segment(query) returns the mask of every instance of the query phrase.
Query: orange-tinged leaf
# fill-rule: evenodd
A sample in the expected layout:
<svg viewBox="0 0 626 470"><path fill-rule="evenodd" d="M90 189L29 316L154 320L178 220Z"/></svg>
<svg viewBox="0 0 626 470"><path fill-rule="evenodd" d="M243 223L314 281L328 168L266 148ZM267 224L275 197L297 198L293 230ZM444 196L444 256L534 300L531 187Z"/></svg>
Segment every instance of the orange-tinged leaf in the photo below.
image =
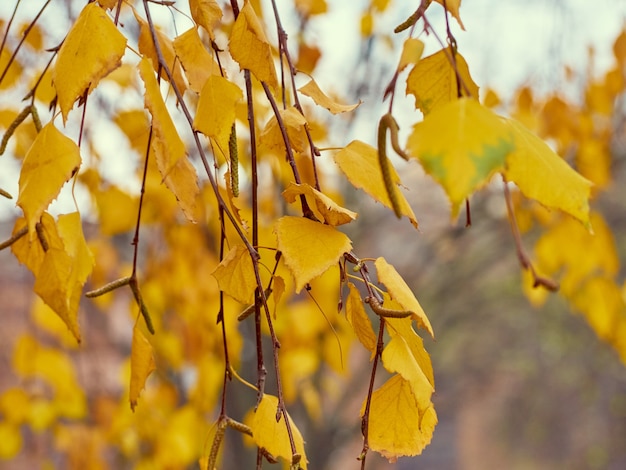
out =
<svg viewBox="0 0 626 470"><path fill-rule="evenodd" d="M145 388L145 383L148 377L156 368L152 346L136 324L133 329L133 333L131 349L131 357L130 366L131 370L129 399L131 408L134 412L141 392Z"/></svg>
<svg viewBox="0 0 626 470"><path fill-rule="evenodd" d="M291 106L280 110L280 115L288 135L290 144L292 149L298 152L304 152L308 147L308 143L305 132L306 119L295 107ZM260 135L259 139L262 149L272 151L278 155L285 156L285 144L276 116L272 115Z"/></svg>
<svg viewBox="0 0 626 470"><path fill-rule="evenodd" d="M299 217L285 216L277 221L275 227L278 243L278 248L283 254L285 263L290 270L295 280L296 286L296 293L300 292L306 284L323 273L338 262L339 258L346 252L351 250L351 241L346 235L340 232L333 227Z"/></svg>
<svg viewBox="0 0 626 470"><path fill-rule="evenodd" d="M462 30L466 30L460 18L459 9L461 5L461 0L434 0L444 6L448 11L457 21Z"/></svg>
<svg viewBox="0 0 626 470"><path fill-rule="evenodd" d="M542 140L517 121L510 119L505 121L513 131L515 146L515 150L507 156L504 174L507 180L515 182L525 196L536 200L547 207L561 210L573 216L589 227L589 199L592 183L575 171Z"/></svg>
<svg viewBox="0 0 626 470"><path fill-rule="evenodd" d="M346 317L353 329L358 339L365 348L371 352L370 360L373 358L376 351L377 337L374 331L370 320L364 308L361 296L358 290L352 283L348 283L349 293L346 302Z"/></svg>
<svg viewBox="0 0 626 470"><path fill-rule="evenodd" d="M459 90L463 96L478 99L479 88L470 75L467 63L460 53L455 54L456 67L461 78L461 83L457 87L457 75L455 69L452 65L452 54L450 48L445 48L434 54L420 60L412 70L407 78L406 94L413 94L415 98L415 105L425 116L451 101L457 100Z"/></svg>
<svg viewBox="0 0 626 470"><path fill-rule="evenodd" d="M253 433L253 440L257 446L266 450L273 456L282 458L291 463L292 455L290 442L283 414L278 422L276 418L278 406L278 401L277 397L268 394L264 394L256 410L247 420ZM301 455L300 465L303 469L307 469L307 461L304 448L304 442L301 434L287 413L297 453Z"/></svg>
<svg viewBox="0 0 626 470"><path fill-rule="evenodd" d="M244 245L238 244L233 247L227 254L219 265L215 269L212 274L217 280L220 290L227 294L236 300L244 304L251 304L254 299L254 293L257 286L256 278L252 261L250 254Z"/></svg>
<svg viewBox="0 0 626 470"><path fill-rule="evenodd" d="M70 139L65 136L50 122L38 133L36 138L26 155L23 162L19 180L19 193L17 205L21 207L28 222L30 241L34 239L35 226L42 214L51 202L55 199L64 183L70 179L78 169L81 163L80 151L77 145Z"/></svg>
<svg viewBox="0 0 626 470"><path fill-rule="evenodd" d="M222 17L222 11L217 1L215 0L189 0L189 4L190 10L193 20L207 31L211 39L215 40L214 28L221 19Z"/></svg>
<svg viewBox="0 0 626 470"><path fill-rule="evenodd" d="M203 44L196 28L192 28L184 33L176 37L173 42L173 46L185 72L188 80L190 89L199 94L210 75L220 75L219 66L207 50Z"/></svg>
<svg viewBox="0 0 626 470"><path fill-rule="evenodd" d="M87 90L91 92L102 78L121 65L121 59L124 54L126 45L126 39L103 9L95 3L89 3L82 10L76 22L70 30L59 51L57 61L53 71L53 80L58 96L58 102L65 122L68 114L76 100Z"/></svg>
<svg viewBox="0 0 626 470"><path fill-rule="evenodd" d="M229 49L234 60L237 61L241 69L249 69L258 80L264 82L274 90L278 89L278 83L271 48L264 31L262 24L257 16L251 3L246 1L233 27L229 41Z"/></svg>
<svg viewBox="0 0 626 470"><path fill-rule="evenodd" d="M353 186L362 189L374 199L389 208L393 208L385 187L383 177L380 168L378 153L375 148L363 142L356 140L351 142L342 150L335 154L334 159L341 170L346 176ZM398 191L398 198L402 214L408 217L413 226L417 228L418 224L415 215L403 194ZM392 179L396 184L400 184L400 180L394 168L391 166L390 171Z"/></svg>
<svg viewBox="0 0 626 470"><path fill-rule="evenodd" d="M312 78L308 83L298 89L303 94L313 99L316 104L329 110L333 114L337 114L351 111L357 108L361 103L361 101L353 105L345 105L337 103L328 97L319 87L315 81Z"/></svg>
<svg viewBox="0 0 626 470"><path fill-rule="evenodd" d="M463 98L448 103L427 116L424 121L416 124L407 142L408 153L418 159L426 172L438 182L446 192L452 205L452 216L456 217L460 206L471 193L487 184L495 173L504 169L506 158L514 148L513 132L497 115L471 98Z"/></svg>
<svg viewBox="0 0 626 470"><path fill-rule="evenodd" d="M301 15L305 17L325 13L327 12L327 4L326 0L296 0L295 3L296 8Z"/></svg>
<svg viewBox="0 0 626 470"><path fill-rule="evenodd" d="M394 375L372 394L369 417L368 440L370 449L377 451L387 458L391 462L395 462L398 457L419 455L430 442L437 422L437 417L432 405L426 408L420 408L413 394L411 384L399 375ZM365 401L361 408L361 417L365 410Z"/></svg>
<svg viewBox="0 0 626 470"><path fill-rule="evenodd" d="M413 313L412 318L415 319L419 327L424 329L429 332L433 338L434 335L431 324L415 296L409 287L393 266L386 262L385 258L379 257L375 262L379 282L385 285L392 299L399 303L403 310L410 311Z"/></svg>
<svg viewBox="0 0 626 470"><path fill-rule="evenodd" d="M149 61L144 56L139 65L140 73L146 87L145 100L145 106L152 116L152 124L154 132L153 141L158 169L161 174L166 185L175 196L180 206L188 220L195 222L196 201L199 194L196 171L186 157L185 145L178 133L161 95L160 90Z"/></svg>
<svg viewBox="0 0 626 470"><path fill-rule="evenodd" d="M231 129L236 117L236 104L243 98L243 94L241 90L238 86L226 79L218 75L212 75L206 81L201 92L196 115L193 124L195 129L216 140L223 153L228 154L228 146Z"/></svg>
<svg viewBox="0 0 626 470"><path fill-rule="evenodd" d="M182 67L179 60L176 56L172 41L163 32L156 30L156 37L165 63L168 67L173 76L174 83L182 95L187 88L186 83L184 79ZM140 27L140 34L138 40L138 47L141 54L152 61L152 66L157 73L159 69L158 57L150 29L149 25L134 11L135 17ZM160 77L168 81L166 72L161 69Z"/></svg>
<svg viewBox="0 0 626 470"><path fill-rule="evenodd" d="M40 266L45 256L45 252L40 242L36 239L31 242L27 237L22 237L11 245L11 250L20 263L24 264L33 274L37 278ZM58 233L55 220L50 214L44 212L41 217L41 229L49 248L64 250L64 245ZM13 234L17 233L20 229L26 225L26 220L23 218L18 218L15 223Z"/></svg>
<svg viewBox="0 0 626 470"><path fill-rule="evenodd" d="M398 67L398 71L403 71L405 67L411 64L417 64L421 58L424 50L425 45L421 40L414 38L409 38L405 40Z"/></svg>
<svg viewBox="0 0 626 470"><path fill-rule="evenodd" d="M291 183L282 194L286 201L290 203L294 203L299 195L304 195L318 218L324 220L328 225L336 226L348 223L357 218L358 214L340 206L327 196L313 188L309 185L305 183L301 184Z"/></svg>

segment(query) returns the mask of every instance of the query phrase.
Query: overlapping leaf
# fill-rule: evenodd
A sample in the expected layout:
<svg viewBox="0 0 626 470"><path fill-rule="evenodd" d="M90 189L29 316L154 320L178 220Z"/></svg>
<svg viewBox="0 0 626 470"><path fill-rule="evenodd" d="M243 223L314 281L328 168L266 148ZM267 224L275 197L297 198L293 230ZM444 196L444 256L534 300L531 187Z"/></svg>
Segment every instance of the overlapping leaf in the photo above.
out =
<svg viewBox="0 0 626 470"><path fill-rule="evenodd" d="M437 423L437 417L432 405L422 408L413 393L411 383L398 375L394 375L372 394L369 417L368 438L369 447L385 456L391 462L395 462L398 457L418 455L431 441L434 429ZM366 407L364 402L361 409L361 417L364 413Z"/></svg>
<svg viewBox="0 0 626 470"><path fill-rule="evenodd" d="M264 394L256 410L248 421L253 434L253 440L258 447L266 450L272 455L276 457L281 457L290 463L292 459L292 452L289 437L283 415L277 422L278 398L272 395ZM307 469L307 461L304 449L304 442L301 433L288 415L288 417L297 453L301 456L300 465L303 469Z"/></svg>
<svg viewBox="0 0 626 470"><path fill-rule="evenodd" d="M316 190L306 183L299 184L291 183L282 194L288 203L294 203L299 195L305 195L309 204L317 217L329 225L336 226L348 223L357 218L358 214L342 207L337 204L330 198L321 192Z"/></svg>
<svg viewBox="0 0 626 470"><path fill-rule="evenodd" d="M55 199L64 183L70 179L78 169L81 164L80 152L78 146L71 140L58 131L51 121L39 133L25 157L21 169L19 181L19 193L17 205L21 207L28 222L29 234L29 239L33 240L35 232L35 226L41 216L51 202Z"/></svg>
<svg viewBox="0 0 626 470"><path fill-rule="evenodd" d="M75 213L59 216L57 226L58 232L63 244L63 248L51 247L46 251L35 280L34 290L55 312L64 322L77 340L80 341L80 334L78 322L78 310L82 289L94 266L94 260L84 238L79 213Z"/></svg>
<svg viewBox="0 0 626 470"><path fill-rule="evenodd" d="M297 294L306 284L323 273L332 266L336 264L343 254L351 250L351 241L346 235L340 232L333 227L299 217L285 216L278 220L275 227L278 243L278 248L283 254L285 263L290 270L295 280L295 288Z"/></svg>
<svg viewBox="0 0 626 470"><path fill-rule="evenodd" d="M471 98L462 98L451 102L439 108L427 116L424 121L416 124L407 144L408 153L418 159L426 172L434 178L445 190L451 202L453 218L457 215L460 205L471 193L485 185L495 173L504 169L507 156L515 149L513 131L495 114Z"/></svg>
<svg viewBox="0 0 626 470"><path fill-rule="evenodd" d="M538 201L547 207L559 209L571 215L581 221L585 225L589 226L589 200L592 183L575 171L542 140L517 121L511 119L505 121L513 131L515 150L507 156L504 174L507 180L515 182L524 195Z"/></svg>
<svg viewBox="0 0 626 470"><path fill-rule="evenodd" d="M145 107L151 112L154 134L153 139L157 165L165 183L175 196L186 217L191 221L195 221L195 214L197 198L199 194L196 171L186 157L185 145L179 135L163 100L149 60L143 57L139 65L140 73L146 87L145 100Z"/></svg>
<svg viewBox="0 0 626 470"><path fill-rule="evenodd" d="M238 244L231 249L214 271L213 275L216 279L221 290L238 301L244 304L251 304L254 299L254 293L257 286L256 278L250 254L244 245Z"/></svg>
<svg viewBox="0 0 626 470"><path fill-rule="evenodd" d="M420 109L425 116L448 103L457 100L460 91L461 96L478 98L478 87L471 77L467 63L461 54L457 52L453 57L451 49L447 48L420 60L407 77L407 84L406 93L415 95L415 107Z"/></svg>
<svg viewBox="0 0 626 470"><path fill-rule="evenodd" d="M306 119L295 107L291 106L280 110L280 115L287 132L291 148L298 152L304 152L308 147L308 143L305 132ZM278 155L285 156L285 142L277 119L274 114L269 120L260 135L261 149L273 152Z"/></svg>
<svg viewBox="0 0 626 470"><path fill-rule="evenodd" d="M356 140L351 142L334 156L334 160L353 186L363 190L374 199L389 208L393 208L385 187L383 177L380 168L378 153L375 148L363 142ZM418 226L416 218L404 195L398 192L398 198L402 214L408 217L414 227ZM400 180L394 168L390 168L391 175L392 179L396 184L400 184Z"/></svg>
<svg viewBox="0 0 626 470"><path fill-rule="evenodd" d="M206 81L201 92L196 115L193 124L195 129L216 140L223 152L228 153L228 148L229 138L232 126L235 121L235 111L236 103L242 99L243 95L241 90L238 86L226 79L218 75L212 75Z"/></svg>
<svg viewBox="0 0 626 470"><path fill-rule="evenodd" d="M348 283L349 293L346 302L346 317L353 329L358 339L365 348L371 352L371 358L373 358L376 351L377 337L374 331L370 320L364 308L362 300L359 291L352 283Z"/></svg>
<svg viewBox="0 0 626 470"><path fill-rule="evenodd" d="M256 78L274 89L278 89L278 83L272 55L271 47L264 32L263 27L252 6L251 2L246 1L243 6L232 30L229 42L229 49L234 60L237 61L241 69L249 69Z"/></svg>
<svg viewBox="0 0 626 470"><path fill-rule="evenodd" d="M173 42L173 47L188 79L190 89L199 94L210 75L220 75L219 66L204 46L196 28L192 28L184 33L176 37Z"/></svg>
<svg viewBox="0 0 626 470"><path fill-rule="evenodd" d="M102 78L121 65L121 59L125 52L126 40L102 8L96 3L89 3L82 10L76 22L70 30L61 47L56 64L53 70L53 80L58 96L58 102L65 122L68 114L76 100L87 90L91 92Z"/></svg>
<svg viewBox="0 0 626 470"><path fill-rule="evenodd" d="M393 266L386 262L385 258L379 257L375 262L379 282L385 285L392 299L399 303L402 309L413 313L412 317L416 320L418 325L428 331L434 338L434 334L430 322L413 293L406 283Z"/></svg>

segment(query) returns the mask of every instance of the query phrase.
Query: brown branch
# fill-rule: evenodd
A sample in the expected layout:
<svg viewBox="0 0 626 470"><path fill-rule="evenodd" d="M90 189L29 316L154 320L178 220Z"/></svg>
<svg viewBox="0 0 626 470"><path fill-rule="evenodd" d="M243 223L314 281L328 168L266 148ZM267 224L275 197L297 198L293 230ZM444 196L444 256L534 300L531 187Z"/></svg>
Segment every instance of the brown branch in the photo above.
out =
<svg viewBox="0 0 626 470"><path fill-rule="evenodd" d="M22 237L27 233L28 233L28 229L27 225L26 225L16 232L8 239L3 242L0 243L0 251L10 246Z"/></svg>

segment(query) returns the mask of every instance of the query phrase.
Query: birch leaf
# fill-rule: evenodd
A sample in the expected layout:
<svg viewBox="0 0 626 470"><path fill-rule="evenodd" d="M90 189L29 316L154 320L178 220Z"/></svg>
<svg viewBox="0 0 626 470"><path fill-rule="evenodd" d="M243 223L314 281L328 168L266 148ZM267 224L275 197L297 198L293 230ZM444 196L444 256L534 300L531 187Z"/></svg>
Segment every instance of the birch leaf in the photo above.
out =
<svg viewBox="0 0 626 470"><path fill-rule="evenodd" d="M289 437L283 416L277 421L278 398L272 395L264 394L255 412L250 416L249 414L246 420L249 424L253 434L253 440L258 447L267 450L271 455L285 459L288 463L292 461L292 452ZM287 414L293 435L296 451L301 457L300 466L306 470L307 466L307 461L304 448L304 441L300 432L289 415Z"/></svg>
<svg viewBox="0 0 626 470"><path fill-rule="evenodd" d="M37 278L39 270L45 256L45 252L40 242L37 240L30 241L27 237L22 237L11 245L11 250L20 263L24 264L33 274ZM40 218L41 229L49 248L63 250L64 246L58 232L54 218L49 213L44 212ZM24 218L18 218L15 223L13 234L17 233L21 228L28 224Z"/></svg>
<svg viewBox="0 0 626 470"><path fill-rule="evenodd" d="M414 38L409 38L403 43L403 48L399 62L398 71L403 71L408 65L413 64L417 64L420 60L422 56L424 49L425 45L421 40Z"/></svg>
<svg viewBox="0 0 626 470"><path fill-rule="evenodd" d="M550 148L546 143L517 121L510 119L504 121L512 129L515 143L515 150L507 156L504 174L507 180L515 182L525 196L536 200L547 207L562 210L582 222L586 227L590 228L589 217L589 200L592 183L578 173Z"/></svg>
<svg viewBox="0 0 626 470"><path fill-rule="evenodd" d="M351 142L334 156L334 160L353 186L363 190L374 199L391 209L393 208L386 189L380 167L378 153L375 148L363 142L356 140ZM415 215L403 194L398 191L399 202L402 214L408 217L412 225L417 229L418 225ZM390 171L392 179L396 184L400 184L400 180L395 169L391 166Z"/></svg>
<svg viewBox="0 0 626 470"><path fill-rule="evenodd" d="M301 184L291 183L282 194L286 201L290 203L294 203L299 195L304 195L319 219L323 219L328 225L336 226L348 223L357 218L358 214L340 206L327 196L305 183Z"/></svg>
<svg viewBox="0 0 626 470"><path fill-rule="evenodd" d="M136 324L134 325L131 349L131 364L130 368L131 372L129 398L131 409L133 413L137 405L140 394L145 387L145 383L148 377L156 368L152 346Z"/></svg>
<svg viewBox="0 0 626 470"><path fill-rule="evenodd" d="M100 80L121 65L121 59L125 52L126 40L106 13L97 3L89 3L82 10L76 22L71 28L60 49L52 77L58 96L58 101L65 124L68 114L76 100L83 95L86 89L90 93L98 84Z"/></svg>
<svg viewBox="0 0 626 470"><path fill-rule="evenodd" d="M467 63L461 54L457 52L455 56L456 70L452 63L452 53L450 48L445 48L434 54L420 60L407 77L406 95L411 94L415 96L415 107L421 111L425 116L446 104L458 99L458 92L461 91L462 96L478 99L479 88L471 77ZM461 78L462 83L457 85L457 70Z"/></svg>
<svg viewBox="0 0 626 470"><path fill-rule="evenodd" d="M398 457L418 455L431 441L434 429L437 423L437 417L432 405L424 409L420 408L412 391L410 383L399 375L394 375L378 389L373 392L370 406L368 439L370 448L382 454L391 462L396 462ZM365 402L361 409L361 417L365 410Z"/></svg>
<svg viewBox="0 0 626 470"><path fill-rule="evenodd" d="M174 49L185 72L191 90L197 93L201 91L203 86L208 78L212 75L220 75L220 70L218 64L204 46L196 28L192 28L174 39L173 44Z"/></svg>
<svg viewBox="0 0 626 470"><path fill-rule="evenodd" d="M265 34L262 24L256 14L250 2L246 1L243 6L232 30L229 42L229 49L234 60L237 61L241 69L249 69L258 80L264 82L274 90L278 89L278 83L272 55L271 47Z"/></svg>
<svg viewBox="0 0 626 470"><path fill-rule="evenodd" d="M430 114L421 122L416 124L407 142L407 152L418 159L426 172L438 182L446 192L452 205L452 216L456 217L460 206L471 193L487 184L495 173L504 169L507 156L514 150L513 132L498 116L471 98L462 98L448 103Z"/></svg>
<svg viewBox="0 0 626 470"><path fill-rule="evenodd" d="M17 205L21 207L28 222L29 238L32 242L35 234L35 226L43 213L49 205L57 196L63 184L71 178L81 165L81 159L78 146L70 139L65 136L50 122L39 133L25 157L22 166L19 181L19 192Z"/></svg>
<svg viewBox="0 0 626 470"><path fill-rule="evenodd" d="M278 242L278 248L283 254L285 263L290 270L295 280L296 285L295 289L297 294L309 282L323 273L338 262L339 258L346 252L351 250L351 241L346 235L327 225L304 218L298 217L286 216L279 219L275 226Z"/></svg>
<svg viewBox="0 0 626 470"><path fill-rule="evenodd" d="M365 310L359 291L352 283L348 283L349 293L346 303L346 317L353 329L358 339L365 348L371 352L370 360L373 358L376 351L377 337L375 333L370 320Z"/></svg>
<svg viewBox="0 0 626 470"><path fill-rule="evenodd" d="M351 111L357 108L361 103L361 101L353 105L344 105L336 102L331 99L321 90L316 82L312 78L308 83L298 89L303 94L313 99L316 104L329 110L333 114L337 114Z"/></svg>
<svg viewBox="0 0 626 470"><path fill-rule="evenodd" d="M227 294L239 302L246 304L251 304L254 300L254 294L257 284L251 257L247 249L244 245L240 244L234 246L215 269L212 274L217 280L220 290Z"/></svg>
<svg viewBox="0 0 626 470"><path fill-rule="evenodd" d="M404 280L395 269L393 266L386 262L385 258L379 257L375 262L379 282L385 285L392 299L399 303L403 310L412 312L412 318L416 320L419 327L426 329L433 338L434 335L431 324L415 296Z"/></svg>
<svg viewBox="0 0 626 470"><path fill-rule="evenodd" d="M215 0L189 0L189 6L192 17L195 22L206 30L212 40L215 40L214 27L218 24L222 17L222 11L217 1Z"/></svg>
<svg viewBox="0 0 626 470"><path fill-rule="evenodd" d="M199 195L199 189L195 170L186 157L185 145L178 133L161 95L160 90L149 61L144 56L139 65L139 71L146 87L145 100L145 107L150 111L154 133L153 142L158 169L166 185L175 196L188 221L195 222L196 203Z"/></svg>

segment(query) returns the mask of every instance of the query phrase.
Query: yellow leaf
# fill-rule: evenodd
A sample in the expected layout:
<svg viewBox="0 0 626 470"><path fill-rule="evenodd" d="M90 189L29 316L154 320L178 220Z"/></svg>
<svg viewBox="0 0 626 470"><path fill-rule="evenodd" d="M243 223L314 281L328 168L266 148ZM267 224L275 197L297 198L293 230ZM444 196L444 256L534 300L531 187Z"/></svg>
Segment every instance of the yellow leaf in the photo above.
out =
<svg viewBox="0 0 626 470"><path fill-rule="evenodd" d="M410 383L399 375L394 375L378 389L373 392L371 401L369 418L368 439L370 448L380 453L392 462L396 461L398 457L418 455L430 443L434 429L437 423L437 417L432 405L426 408L420 408L412 391ZM361 417L365 410L365 401L361 408Z"/></svg>
<svg viewBox="0 0 626 470"><path fill-rule="evenodd" d="M23 68L18 60L14 60L5 75L0 85L0 90L4 90L9 88L15 84L22 76ZM12 52L5 46L0 53L0 73L4 73L5 71L11 56L12 56Z"/></svg>
<svg viewBox="0 0 626 470"><path fill-rule="evenodd" d="M215 37L213 29L218 24L222 17L222 11L217 1L215 0L189 0L190 11L193 19L197 24L205 28L211 39L214 41Z"/></svg>
<svg viewBox="0 0 626 470"><path fill-rule="evenodd" d="M425 47L424 43L420 40L415 38L409 38L404 41L402 53L400 58L398 67L398 71L403 71L405 67L411 64L417 64L421 58Z"/></svg>
<svg viewBox="0 0 626 470"><path fill-rule="evenodd" d="M103 235L115 235L127 232L134 228L137 222L137 217L138 203L137 198L130 195L116 186L111 186L102 191L91 191L95 197L99 215L99 226L100 230Z"/></svg>
<svg viewBox="0 0 626 470"><path fill-rule="evenodd" d="M517 121L510 119L505 121L513 132L515 148L507 157L504 175L507 180L515 182L525 196L536 200L547 207L561 210L580 220L584 225L589 226L589 199L592 183L576 172L542 140Z"/></svg>
<svg viewBox="0 0 626 470"><path fill-rule="evenodd" d="M432 394L435 390L422 370L407 343L401 335L395 335L388 343L383 350L382 357L383 364L390 373L396 372L409 382L411 389L419 407L423 409L427 407L430 403Z"/></svg>
<svg viewBox="0 0 626 470"><path fill-rule="evenodd" d="M413 328L411 318L386 318L386 324L391 337L401 336L406 343L416 361L430 383L434 388L434 376L432 364L430 357L424 348L422 338L417 334Z"/></svg>
<svg viewBox="0 0 626 470"><path fill-rule="evenodd" d="M206 81L201 92L197 110L193 124L195 129L216 140L223 153L228 153L230 135L232 126L236 118L236 104L243 98L243 94L240 88L236 85L223 77L216 75L212 75Z"/></svg>
<svg viewBox="0 0 626 470"><path fill-rule="evenodd" d="M306 18L312 15L322 14L327 12L327 4L326 0L296 0L295 3L296 8L301 15Z"/></svg>
<svg viewBox="0 0 626 470"><path fill-rule="evenodd" d="M128 139L132 149L139 153L141 155L145 155L148 141L149 131L150 124L146 113L144 110L134 109L136 110L123 111L116 115L113 119L115 123L122 131Z"/></svg>
<svg viewBox="0 0 626 470"><path fill-rule="evenodd" d="M59 51L57 61L53 71L53 81L58 94L58 102L65 122L68 114L76 100L87 90L91 92L102 78L121 65L121 59L124 54L126 45L126 38L120 33L115 25L102 8L95 3L89 3L82 10L76 22L70 30Z"/></svg>
<svg viewBox="0 0 626 470"><path fill-rule="evenodd" d="M461 5L461 0L434 0L444 6L457 21L462 30L466 30L460 18L459 9Z"/></svg>
<svg viewBox="0 0 626 470"><path fill-rule="evenodd" d="M21 433L20 426L3 420L0 424L0 460L9 461L19 454L23 444L23 441Z"/></svg>
<svg viewBox="0 0 626 470"><path fill-rule="evenodd" d="M308 147L308 142L305 132L306 119L295 107L291 106L280 110L280 115L287 132L292 149L298 152L304 152ZM285 144L276 116L272 115L259 137L262 149L266 151L271 151L281 156L285 156Z"/></svg>
<svg viewBox="0 0 626 470"><path fill-rule="evenodd" d="M38 133L36 138L26 155L23 162L19 180L19 193L17 205L21 207L28 222L29 232L29 240L33 240L35 232L35 226L42 214L59 192L64 183L70 179L78 169L81 164L80 152L78 146L55 128L51 121Z"/></svg>
<svg viewBox="0 0 626 470"><path fill-rule="evenodd" d="M30 241L27 237L22 237L11 245L11 250L20 263L24 264L33 274L37 278L39 270L45 256L45 252L39 240ZM63 242L59 236L54 218L45 211L41 217L41 230L49 248L64 250ZM13 231L13 235L26 225L26 220L22 218L17 219Z"/></svg>
<svg viewBox="0 0 626 470"><path fill-rule="evenodd" d="M346 317L353 329L358 339L365 348L371 352L370 360L373 358L376 351L377 341L377 337L374 331L370 320L364 308L361 296L358 290L352 283L348 283L349 293L346 303Z"/></svg>
<svg viewBox="0 0 626 470"><path fill-rule="evenodd" d="M461 78L461 83L457 84L457 74L452 64L452 53L450 48L445 48L434 54L420 60L412 70L407 78L406 94L413 94L415 98L415 105L425 116L449 102L457 100L459 91L462 96L478 99L479 88L470 75L466 61L460 53L455 54L456 68Z"/></svg>
<svg viewBox="0 0 626 470"><path fill-rule="evenodd" d="M384 258L378 257L375 262L379 283L383 283L392 299L399 303L403 310L413 312L412 318L415 319L419 327L424 329L429 332L433 338L434 335L431 324L415 296L404 280L395 269L392 265L388 264Z"/></svg>
<svg viewBox="0 0 626 470"><path fill-rule="evenodd" d="M312 78L308 83L298 89L303 94L313 99L316 104L329 110L333 114L337 114L351 111L357 108L361 104L361 100L359 103L352 105L345 105L337 103L324 94L315 81Z"/></svg>
<svg viewBox="0 0 626 470"><path fill-rule="evenodd" d="M215 269L212 274L217 280L220 290L227 294L239 302L246 304L251 304L254 300L254 293L257 286L256 278L252 261L250 254L244 245L238 244L233 247L227 254L219 265Z"/></svg>
<svg viewBox="0 0 626 470"><path fill-rule="evenodd" d="M79 343L80 341L80 334L78 322L78 309L82 289L93 268L94 262L93 257L85 241L81 224L80 215L76 212L68 215L60 215L58 219L57 228L65 249L51 248L46 252L34 285L34 290L47 305L51 307L67 326Z"/></svg>
<svg viewBox="0 0 626 470"><path fill-rule="evenodd" d="M507 156L514 149L513 132L498 116L472 98L463 98L448 103L427 116L424 121L416 124L407 142L407 149L410 155L418 158L425 171L435 179L447 193L452 205L452 216L456 217L461 204L471 193L485 185L495 173L504 169Z"/></svg>
<svg viewBox="0 0 626 470"><path fill-rule="evenodd" d="M188 80L190 89L199 94L210 75L220 75L219 66L208 51L203 44L196 28L192 28L174 39L173 46L177 56L179 58Z"/></svg>
<svg viewBox="0 0 626 470"><path fill-rule="evenodd" d="M305 285L313 279L324 273L327 269L336 264L342 255L351 250L351 241L346 235L329 226L300 217L285 216L279 219L275 226L278 243L278 248L283 254L285 263L290 270L295 280L296 286L296 293L300 292Z"/></svg>
<svg viewBox="0 0 626 470"><path fill-rule="evenodd" d="M619 271L619 258L612 232L608 225L598 213L592 213L590 220L594 233L592 234L582 225L572 218L563 218L542 235L537 242L534 250L538 260L537 267L541 272L551 276L562 272L560 291L567 297L573 296L582 286L585 280L591 276L598 275L614 276Z"/></svg>
<svg viewBox="0 0 626 470"><path fill-rule="evenodd" d="M263 26L249 1L245 1L244 5L233 27L229 42L229 48L233 59L239 63L241 69L249 69L258 80L264 82L274 90L278 89L278 83L272 55L271 47L263 30Z"/></svg>
<svg viewBox="0 0 626 470"><path fill-rule="evenodd" d="M374 199L389 208L393 208L385 187L383 177L380 168L378 153L375 148L363 142L356 140L334 155L334 159L341 170L346 176L353 186L362 189ZM414 227L417 228L418 224L414 214L404 195L398 192L399 202L402 214L408 217ZM390 169L392 179L396 184L400 184L400 180L394 168L392 166Z"/></svg>
<svg viewBox="0 0 626 470"><path fill-rule="evenodd" d="M329 225L336 226L348 223L357 218L358 214L342 207L337 204L326 195L316 190L306 183L300 184L291 183L282 194L286 201L290 203L294 203L299 195L305 195L309 204L315 212L316 217L322 220Z"/></svg>
<svg viewBox="0 0 626 470"><path fill-rule="evenodd" d="M154 132L153 139L153 144L156 156L157 165L166 185L175 196L188 221L195 222L196 201L199 194L196 171L186 157L186 148L176 129L172 119L166 107L160 92L159 87L148 59L143 57L139 65L140 73L146 87L145 100L145 106L150 112L152 116L152 124Z"/></svg>
<svg viewBox="0 0 626 470"><path fill-rule="evenodd" d="M168 67L173 76L174 83L182 95L187 88L180 62L177 57L171 40L161 31L157 30L156 33L157 40L165 63ZM158 57L150 29L148 24L134 12L137 21L140 27L140 32L138 40L138 45L139 51L145 58L149 58L152 62L152 66L155 72L159 72L159 66ZM168 81L166 72L161 69L160 77Z"/></svg>
<svg viewBox="0 0 626 470"><path fill-rule="evenodd" d="M292 454L289 437L284 419L282 413L279 421L276 420L278 405L278 398L272 395L264 394L256 410L251 417L247 420L253 433L253 440L257 446L266 450L273 456L282 458L289 462L292 460ZM301 434L291 418L287 414L289 421L297 453L301 456L300 466L305 470L307 467L307 461L304 448L304 442Z"/></svg>
<svg viewBox="0 0 626 470"><path fill-rule="evenodd" d="M133 335L131 349L131 366L130 387L129 398L132 411L134 411L138 401L141 391L145 388L145 383L148 377L156 368L152 346L135 323L133 330Z"/></svg>

